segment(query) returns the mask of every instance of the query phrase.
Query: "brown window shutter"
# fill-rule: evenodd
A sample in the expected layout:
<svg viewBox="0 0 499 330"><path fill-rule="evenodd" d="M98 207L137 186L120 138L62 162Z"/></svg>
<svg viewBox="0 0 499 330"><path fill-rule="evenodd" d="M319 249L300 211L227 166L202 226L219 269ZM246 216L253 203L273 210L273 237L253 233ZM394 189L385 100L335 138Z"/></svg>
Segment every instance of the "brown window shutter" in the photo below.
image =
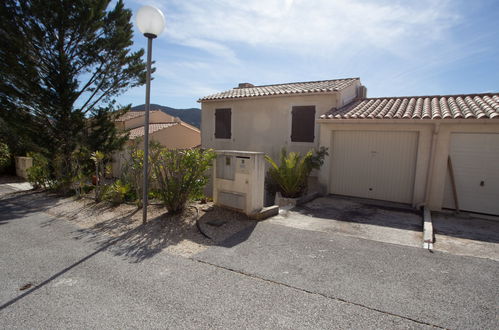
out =
<svg viewBox="0 0 499 330"><path fill-rule="evenodd" d="M315 120L315 106L296 106L292 108L292 117L291 142L314 142Z"/></svg>
<svg viewBox="0 0 499 330"><path fill-rule="evenodd" d="M215 138L226 139L230 139L231 137L231 111L230 107L225 109L216 109L215 112Z"/></svg>

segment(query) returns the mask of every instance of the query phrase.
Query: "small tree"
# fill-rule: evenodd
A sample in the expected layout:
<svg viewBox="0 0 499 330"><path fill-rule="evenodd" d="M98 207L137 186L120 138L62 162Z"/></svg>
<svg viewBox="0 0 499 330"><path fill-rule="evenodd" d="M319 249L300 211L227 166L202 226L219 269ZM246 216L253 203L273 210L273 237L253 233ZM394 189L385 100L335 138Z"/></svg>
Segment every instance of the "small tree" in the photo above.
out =
<svg viewBox="0 0 499 330"><path fill-rule="evenodd" d="M310 150L303 158L299 153L293 152L287 153L285 148L281 149L280 162L279 166L270 156L266 155L265 158L271 166L269 169L267 176L267 189L273 192L279 191L283 197L294 198L301 196L307 190L308 177L313 169L319 169L323 164L325 156L328 155L326 148L322 147L319 151Z"/></svg>
<svg viewBox="0 0 499 330"><path fill-rule="evenodd" d="M96 202L100 202L102 198L103 192L103 188L102 183L104 176L104 165L103 163L105 156L101 151L96 151L92 153L91 158L95 165L95 200Z"/></svg>
<svg viewBox="0 0 499 330"><path fill-rule="evenodd" d="M71 183L76 194L77 198L79 198L82 196L85 183L89 177L89 172L87 166L86 166L89 159L89 154L87 150L83 149L78 149L73 152L71 157L72 173Z"/></svg>
<svg viewBox="0 0 499 330"><path fill-rule="evenodd" d="M8 143L12 151L25 150L41 152L51 163L50 169L60 171L50 175L62 178L64 187L72 172L70 160L73 151L87 144L89 150L97 150L96 144L104 142L106 146L97 148L107 153L112 149L120 148L120 137L114 134L109 113L114 112L114 99L128 89L144 84L146 76L145 64L142 60L143 50L132 51L133 39L132 11L125 8L123 1L97 0L1 0L0 5L0 70L1 74L0 85L0 136L10 136Z"/></svg>
<svg viewBox="0 0 499 330"><path fill-rule="evenodd" d="M164 204L169 212L176 213L183 211L187 202L192 199L202 196L204 186L208 183L208 178L205 174L207 170L212 166L212 162L216 155L212 150L190 149L180 150L182 149L170 150L156 146L152 149L151 156L153 165L152 169L154 173L156 181L159 187L158 196Z"/></svg>

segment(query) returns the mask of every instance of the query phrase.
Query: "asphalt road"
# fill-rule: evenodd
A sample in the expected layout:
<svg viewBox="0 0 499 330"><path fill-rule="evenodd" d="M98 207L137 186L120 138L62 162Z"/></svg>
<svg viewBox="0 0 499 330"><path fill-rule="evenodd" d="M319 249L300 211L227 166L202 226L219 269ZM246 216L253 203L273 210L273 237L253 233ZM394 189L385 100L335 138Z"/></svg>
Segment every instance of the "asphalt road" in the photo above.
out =
<svg viewBox="0 0 499 330"><path fill-rule="evenodd" d="M340 329L351 328L371 329L444 327L457 328L497 328L498 282L498 263L489 260L454 256L449 254L430 254L420 249L399 246L331 234L318 233L260 223L250 232L244 232L228 241L224 247L214 247L191 259L171 255L165 252L155 253L139 262L117 252L127 248L118 241L85 233L63 219L57 219L37 210L50 205L33 202L27 207L16 203L16 199L2 199L0 205L0 327L5 329L30 328L44 329L67 328L246 328ZM32 287L22 291L20 287L30 282ZM423 277L426 273L431 274L426 282Z"/></svg>

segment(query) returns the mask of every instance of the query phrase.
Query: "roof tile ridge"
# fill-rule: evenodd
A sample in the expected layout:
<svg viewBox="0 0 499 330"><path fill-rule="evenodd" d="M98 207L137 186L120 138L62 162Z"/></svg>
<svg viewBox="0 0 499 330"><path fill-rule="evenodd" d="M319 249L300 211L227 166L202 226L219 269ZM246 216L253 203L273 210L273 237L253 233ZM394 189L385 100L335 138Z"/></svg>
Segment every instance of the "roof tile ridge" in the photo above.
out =
<svg viewBox="0 0 499 330"><path fill-rule="evenodd" d="M308 84L324 82L336 81L355 80L360 80L360 77L349 77L351 78L346 78L328 79L324 80L308 81L291 82L285 83L270 84L262 85L256 85L253 87L248 88L252 88L265 87L278 86L285 85L304 84ZM236 88L231 88L234 89L238 89Z"/></svg>
<svg viewBox="0 0 499 330"><path fill-rule="evenodd" d="M498 96L499 98L499 91L497 92L486 92L482 93L460 94L445 94L423 95L401 96L389 96L371 97L367 97L363 100L376 99L393 99L402 98L400 99L406 98L410 99L411 98L441 98L446 97L444 98L452 97L456 98L457 97L466 97L471 96L469 97L482 96Z"/></svg>

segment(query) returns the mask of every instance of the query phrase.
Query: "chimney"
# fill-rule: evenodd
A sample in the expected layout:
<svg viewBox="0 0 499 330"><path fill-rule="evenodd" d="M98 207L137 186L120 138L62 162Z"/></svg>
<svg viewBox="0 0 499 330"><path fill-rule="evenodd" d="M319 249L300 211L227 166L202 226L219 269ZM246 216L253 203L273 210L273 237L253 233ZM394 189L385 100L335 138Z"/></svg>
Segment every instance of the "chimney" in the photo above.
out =
<svg viewBox="0 0 499 330"><path fill-rule="evenodd" d="M244 82L246 83L239 83L238 87L235 88L239 89L246 88L250 88L254 87L254 85L250 83Z"/></svg>
<svg viewBox="0 0 499 330"><path fill-rule="evenodd" d="M174 122L176 123L180 123L181 121L182 120L178 117L174 117Z"/></svg>
<svg viewBox="0 0 499 330"><path fill-rule="evenodd" d="M367 88L365 86L361 85L357 87L357 99L361 100L366 98L367 96Z"/></svg>

